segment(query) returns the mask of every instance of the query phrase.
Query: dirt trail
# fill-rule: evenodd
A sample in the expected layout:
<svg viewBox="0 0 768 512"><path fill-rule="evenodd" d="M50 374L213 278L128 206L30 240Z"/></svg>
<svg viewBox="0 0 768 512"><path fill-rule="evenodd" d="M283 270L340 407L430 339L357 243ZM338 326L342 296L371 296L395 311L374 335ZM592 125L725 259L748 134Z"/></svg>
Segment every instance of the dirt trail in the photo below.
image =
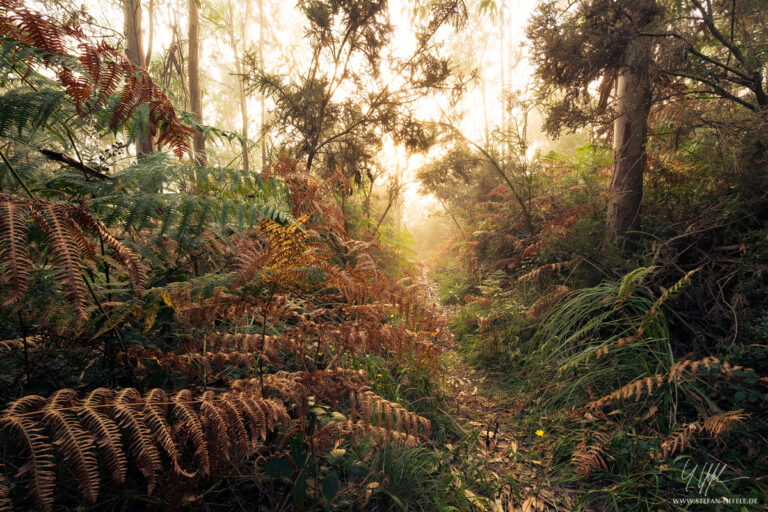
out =
<svg viewBox="0 0 768 512"><path fill-rule="evenodd" d="M443 411L453 419L454 424L468 436L476 434L479 442L471 456L474 463L483 474L497 483L497 491L491 496L483 496L490 501L488 509L495 512L521 511L526 512L569 511L574 509L575 497L572 493L549 484L546 469L549 461L539 459L542 452L552 452L539 449L551 443L544 431L540 437L536 432L515 431L515 427L521 423L515 419L524 410L525 402L502 391L496 382L500 376L473 365L460 355L450 333L449 347L444 356L448 367L445 378L450 391ZM424 274L424 283L432 300L439 305L439 300L435 286ZM442 307L447 321L456 313L452 307Z"/></svg>

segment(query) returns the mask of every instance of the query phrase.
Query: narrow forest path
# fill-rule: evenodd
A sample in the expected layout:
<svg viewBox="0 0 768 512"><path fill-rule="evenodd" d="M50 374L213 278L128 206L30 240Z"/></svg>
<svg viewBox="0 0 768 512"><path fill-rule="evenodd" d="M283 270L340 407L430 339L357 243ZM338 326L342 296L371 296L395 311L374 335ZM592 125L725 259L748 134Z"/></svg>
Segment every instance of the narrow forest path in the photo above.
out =
<svg viewBox="0 0 768 512"><path fill-rule="evenodd" d="M519 418L525 413L526 399L504 391L502 381L504 376L476 365L460 352L458 344L449 331L448 349L442 357L446 367L445 380L448 390L443 411L466 438L478 440L467 455L492 492L482 497L490 501L483 506L494 512L537 512L574 510L576 498L573 492L551 484L547 475L547 468L551 462L543 454L553 452L548 448L551 441L543 430L528 432L521 428ZM448 325L456 313L456 307L441 306L436 286L424 272L423 281L429 297L442 310ZM449 443L445 448L454 449Z"/></svg>

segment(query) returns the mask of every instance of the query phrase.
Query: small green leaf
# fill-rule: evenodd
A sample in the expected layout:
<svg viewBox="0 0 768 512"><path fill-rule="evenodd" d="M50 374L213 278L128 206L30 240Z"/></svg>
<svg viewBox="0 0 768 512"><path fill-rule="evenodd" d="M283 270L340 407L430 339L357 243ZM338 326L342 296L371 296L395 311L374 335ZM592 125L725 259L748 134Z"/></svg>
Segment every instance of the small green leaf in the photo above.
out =
<svg viewBox="0 0 768 512"><path fill-rule="evenodd" d="M338 474L334 471L330 471L324 478L322 482L322 491L323 495L326 499L330 501L337 495L339 489L340 483Z"/></svg>
<svg viewBox="0 0 768 512"><path fill-rule="evenodd" d="M269 477L274 478L286 477L290 476L293 471L293 465L290 459L286 457L272 457L265 462L262 467L265 472Z"/></svg>
<svg viewBox="0 0 768 512"><path fill-rule="evenodd" d="M302 506L305 500L306 496L306 491L308 487L307 482L306 475L302 474L297 478L293 488L292 495L293 501L296 506Z"/></svg>

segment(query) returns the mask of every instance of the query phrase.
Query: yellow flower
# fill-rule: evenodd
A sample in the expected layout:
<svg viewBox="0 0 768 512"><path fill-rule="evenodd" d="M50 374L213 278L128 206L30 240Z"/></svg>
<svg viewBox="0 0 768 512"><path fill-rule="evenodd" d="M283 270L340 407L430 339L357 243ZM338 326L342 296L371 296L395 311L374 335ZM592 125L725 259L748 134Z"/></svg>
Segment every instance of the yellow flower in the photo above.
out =
<svg viewBox="0 0 768 512"><path fill-rule="evenodd" d="M540 429L537 429L535 432L536 435L540 437L543 437L544 435L544 431Z"/></svg>
<svg viewBox="0 0 768 512"><path fill-rule="evenodd" d="M379 373L378 372L377 377L381 378L383 376L381 375L383 374Z"/></svg>
<svg viewBox="0 0 768 512"><path fill-rule="evenodd" d="M393 318L394 316L394 314L391 314L390 317Z"/></svg>

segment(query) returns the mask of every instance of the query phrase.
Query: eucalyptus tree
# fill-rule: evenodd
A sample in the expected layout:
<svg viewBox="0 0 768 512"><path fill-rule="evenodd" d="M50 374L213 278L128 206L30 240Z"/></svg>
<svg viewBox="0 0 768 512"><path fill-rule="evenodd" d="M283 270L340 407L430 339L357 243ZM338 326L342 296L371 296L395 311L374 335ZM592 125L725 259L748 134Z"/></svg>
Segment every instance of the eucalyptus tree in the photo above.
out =
<svg viewBox="0 0 768 512"><path fill-rule="evenodd" d="M202 91L200 87L199 54L199 32L200 28L199 15L199 0L188 0L188 47L189 51L188 60L188 76L189 86L190 108L197 121L202 124L203 120L202 109ZM205 165L207 161L205 150L205 141L203 133L197 129L193 135L193 155L195 162L201 165Z"/></svg>
<svg viewBox="0 0 768 512"><path fill-rule="evenodd" d="M590 124L612 125L614 157L606 225L609 240L621 239L639 227L648 134L649 114L654 103L669 100L660 90L676 84L676 96L716 97L765 119L768 96L765 88L768 32L765 21L764 2L723 0L577 0L566 5L556 0L549 0L540 5L528 28L528 35L534 44L532 55L541 87L541 95L548 100L546 130L555 135L566 129L572 131Z"/></svg>
<svg viewBox="0 0 768 512"><path fill-rule="evenodd" d="M142 0L124 0L123 6L124 24L125 50L126 56L131 63L143 67L147 67L149 63L149 53L145 53L143 42L144 31L143 30L143 9ZM137 157L153 152L154 148L151 138L146 134L139 133L135 140Z"/></svg>

